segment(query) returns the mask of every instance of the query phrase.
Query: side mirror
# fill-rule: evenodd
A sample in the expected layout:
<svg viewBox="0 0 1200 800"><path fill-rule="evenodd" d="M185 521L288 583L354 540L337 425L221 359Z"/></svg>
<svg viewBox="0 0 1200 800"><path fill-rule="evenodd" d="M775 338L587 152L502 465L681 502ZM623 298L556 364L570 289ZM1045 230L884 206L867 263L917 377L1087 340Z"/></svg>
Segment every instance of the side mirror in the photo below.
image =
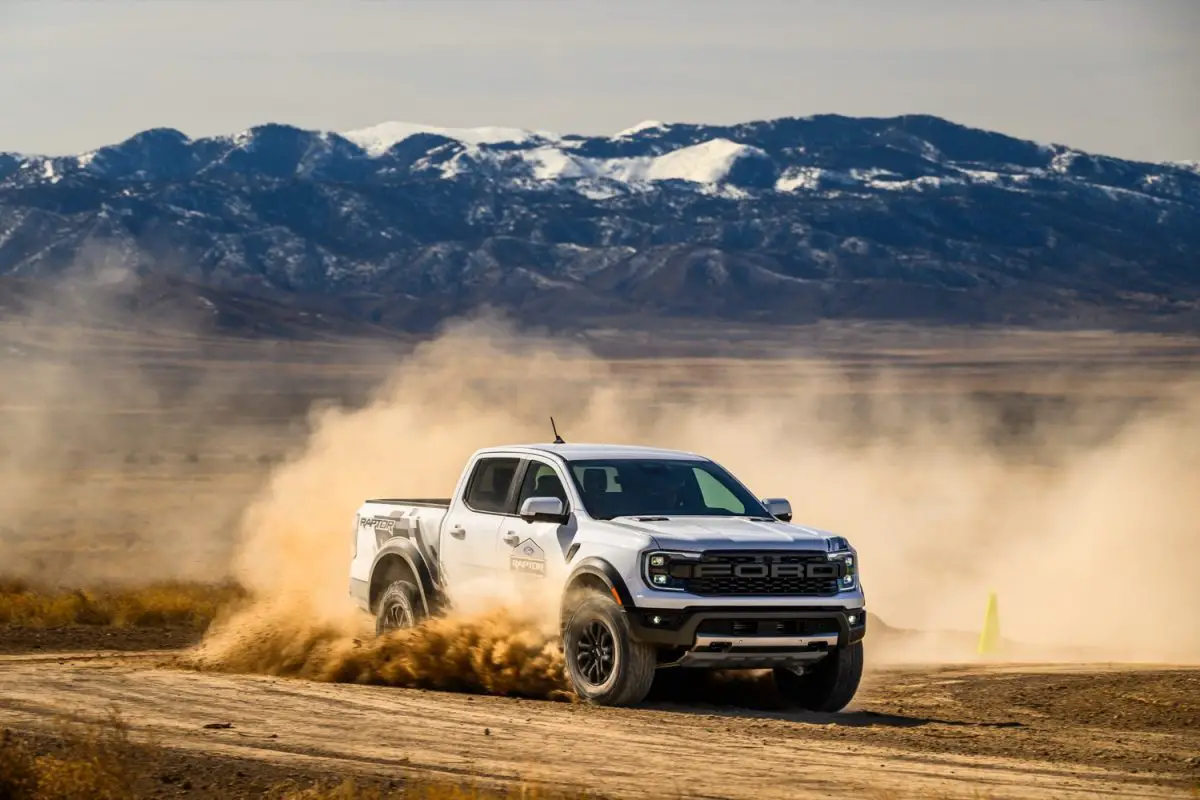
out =
<svg viewBox="0 0 1200 800"><path fill-rule="evenodd" d="M789 500L782 498L766 498L763 502L769 513L775 518L784 522L790 522L792 519L792 510Z"/></svg>
<svg viewBox="0 0 1200 800"><path fill-rule="evenodd" d="M529 497L520 505L519 516L527 522L542 521L566 522L567 518L562 500L554 497Z"/></svg>

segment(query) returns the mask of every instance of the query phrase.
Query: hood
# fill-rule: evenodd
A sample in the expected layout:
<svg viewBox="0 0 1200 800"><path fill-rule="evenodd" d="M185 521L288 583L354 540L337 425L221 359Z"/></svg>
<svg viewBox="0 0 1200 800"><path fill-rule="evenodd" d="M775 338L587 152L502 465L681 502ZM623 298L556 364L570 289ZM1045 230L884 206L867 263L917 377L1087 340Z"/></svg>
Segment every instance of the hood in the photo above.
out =
<svg viewBox="0 0 1200 800"><path fill-rule="evenodd" d="M643 533L653 537L657 546L664 549L697 550L714 549L773 548L788 549L792 548L826 550L825 540L833 535L823 531L788 523L759 521L740 517L657 517L640 519L633 517L617 518L607 523L622 529Z"/></svg>

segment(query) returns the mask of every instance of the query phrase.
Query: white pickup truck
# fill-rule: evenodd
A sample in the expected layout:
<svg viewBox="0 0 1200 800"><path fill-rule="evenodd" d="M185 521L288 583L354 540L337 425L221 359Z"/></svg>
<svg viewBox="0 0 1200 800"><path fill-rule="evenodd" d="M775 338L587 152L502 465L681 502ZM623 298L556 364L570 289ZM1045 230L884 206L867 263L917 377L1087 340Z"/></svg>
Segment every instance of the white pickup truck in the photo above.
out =
<svg viewBox="0 0 1200 800"><path fill-rule="evenodd" d="M604 705L634 705L645 699L656 674L673 667L721 669L772 669L780 693L801 708L830 712L845 708L857 690L862 671L866 612L856 553L845 538L791 523L791 505L784 499L761 500L714 461L692 453L636 447L555 443L479 449L467 462L451 499L370 499L358 510L353 537L349 594L375 617L378 633L414 625L453 606L457 594L478 583L510 587L518 596L553 598L560 605L562 643L569 680L581 698Z"/></svg>

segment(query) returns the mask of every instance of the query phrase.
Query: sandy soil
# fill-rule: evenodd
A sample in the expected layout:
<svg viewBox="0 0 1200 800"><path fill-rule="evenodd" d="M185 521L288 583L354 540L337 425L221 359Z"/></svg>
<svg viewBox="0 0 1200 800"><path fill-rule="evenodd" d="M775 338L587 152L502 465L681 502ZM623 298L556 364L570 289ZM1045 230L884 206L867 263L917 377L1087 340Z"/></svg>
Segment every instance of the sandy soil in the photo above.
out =
<svg viewBox="0 0 1200 800"><path fill-rule="evenodd" d="M552 340L522 339L490 327L464 329L407 358L375 343L302 344L163 339L63 328L0 328L0 568L16 577L69 587L163 579L236 580L266 598L301 596L331 613L346 604L346 522L364 496L443 495L474 447L545 437L547 416L558 413L569 438L701 449L767 495L790 495L806 523L847 534L860 550L873 610L904 631L968 631L960 636L930 635L888 647L888 658L954 663L970 655L989 591L1001 597L1007 658L1060 664L925 666L917 662L871 671L850 713L824 717L782 711L764 681L739 680L661 689L650 707L637 710L197 672L174 667L174 654L197 639L194 631L0 628L0 724L30 737L49 736L63 712L100 717L115 703L147 744L145 758L164 791L204 797L255 797L281 776L461 779L591 788L610 796L769 798L867 793L871 796L1194 796L1200 789L1200 668L1097 666L1102 661L1200 662L1194 573L1200 442L1200 351L1194 339L937 331L805 330L760 343L758 329L731 338L772 360L734 358L710 329L679 333L687 352L724 358L647 358L655 342L619 331L602 349L631 360L601 360ZM1130 535L1172 555L1156 562L1154 592L1125 592ZM397 443L416 442L421 458L397 458Z"/></svg>
<svg viewBox="0 0 1200 800"><path fill-rule="evenodd" d="M320 683L256 676L225 676L174 669L169 651L121 652L108 650L0 655L0 725L24 732L50 731L61 713L98 717L114 704L139 736L152 739L164 764L185 755L227 762L243 776L246 763L310 774L358 775L370 779L443 778L589 788L610 796L667 796L749 798L828 796L856 791L937 797L976 796L1139 797L1190 796L1200 785L1200 669L1061 665L906 667L872 671L850 711L833 716L780 711L764 682L737 681L663 692L646 709L610 709L567 703Z"/></svg>

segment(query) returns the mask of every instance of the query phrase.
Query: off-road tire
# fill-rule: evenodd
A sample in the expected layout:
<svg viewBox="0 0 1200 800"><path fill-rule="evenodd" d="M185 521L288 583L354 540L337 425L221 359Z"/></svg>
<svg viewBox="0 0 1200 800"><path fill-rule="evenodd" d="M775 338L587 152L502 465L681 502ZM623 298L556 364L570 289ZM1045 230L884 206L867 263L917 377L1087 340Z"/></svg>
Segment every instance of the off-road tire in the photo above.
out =
<svg viewBox="0 0 1200 800"><path fill-rule="evenodd" d="M408 581L398 580L388 585L379 599L376 611L376 634L381 635L399 629L414 627L419 620L416 600L418 596L417 587Z"/></svg>
<svg viewBox="0 0 1200 800"><path fill-rule="evenodd" d="M841 711L852 700L858 688L863 670L863 646L861 641L848 646L837 648L807 669L802 676L789 669L781 667L774 668L774 679L779 693L794 706L811 711L830 713Z"/></svg>
<svg viewBox="0 0 1200 800"><path fill-rule="evenodd" d="M571 610L564 627L563 642L567 676L573 688L580 698L597 705L622 706L635 705L643 701L649 692L655 675L656 653L653 646L634 640L631 628L623 610L609 595L592 592L583 596ZM607 668L596 668L594 656L590 662L585 653L603 651L605 634L607 635L609 658Z"/></svg>

